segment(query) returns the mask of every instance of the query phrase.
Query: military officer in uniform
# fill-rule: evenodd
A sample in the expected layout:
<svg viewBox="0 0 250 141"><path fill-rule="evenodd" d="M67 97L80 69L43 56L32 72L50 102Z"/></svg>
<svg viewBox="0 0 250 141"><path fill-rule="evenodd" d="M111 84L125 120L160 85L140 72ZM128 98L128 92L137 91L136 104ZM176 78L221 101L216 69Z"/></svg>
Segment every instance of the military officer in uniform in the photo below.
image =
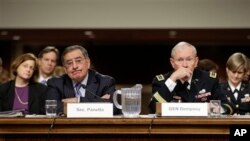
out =
<svg viewBox="0 0 250 141"><path fill-rule="evenodd" d="M238 52L233 54L228 58L226 65L227 81L228 82L225 82L221 83L222 92L225 93L228 99L232 104L235 109L235 114L245 115L250 113L250 95L249 97L250 91L250 87L248 82L243 81L244 78L247 73L249 67L248 60L248 58L242 53Z"/></svg>
<svg viewBox="0 0 250 141"><path fill-rule="evenodd" d="M208 102L211 100L221 100L222 105L223 113L228 114L232 114L233 112L232 106L230 106L227 99L225 94L221 93L220 88L219 81L218 81L216 73L212 72L210 73L196 69L198 62L197 52L194 46L186 42L179 42L172 50L171 55L170 62L174 70L174 71L167 73L163 75L158 75L153 79L152 86L152 97L149 104L150 113L155 113L156 109L156 102L162 103L167 102Z"/></svg>

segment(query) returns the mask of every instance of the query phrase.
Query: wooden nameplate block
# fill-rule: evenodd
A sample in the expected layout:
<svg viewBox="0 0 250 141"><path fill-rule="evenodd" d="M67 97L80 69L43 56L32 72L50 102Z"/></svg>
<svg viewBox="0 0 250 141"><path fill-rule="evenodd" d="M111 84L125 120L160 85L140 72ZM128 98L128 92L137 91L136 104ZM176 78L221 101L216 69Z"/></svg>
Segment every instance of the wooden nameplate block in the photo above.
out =
<svg viewBox="0 0 250 141"><path fill-rule="evenodd" d="M208 103L156 103L156 114L159 116L208 116Z"/></svg>

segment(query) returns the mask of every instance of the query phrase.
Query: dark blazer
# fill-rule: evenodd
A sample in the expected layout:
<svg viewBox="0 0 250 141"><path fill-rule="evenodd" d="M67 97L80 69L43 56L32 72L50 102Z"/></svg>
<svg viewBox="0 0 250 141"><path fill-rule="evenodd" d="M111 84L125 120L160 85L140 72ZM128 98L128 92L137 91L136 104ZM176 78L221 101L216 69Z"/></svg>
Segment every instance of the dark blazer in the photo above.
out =
<svg viewBox="0 0 250 141"><path fill-rule="evenodd" d="M221 86L222 92L225 93L229 101L230 102L231 102L235 110L235 113L239 114L244 115L247 113L248 115L250 112L250 102L241 102L241 99L245 97L245 94L250 94L250 84L248 83L246 83L242 82L241 87L238 93L238 97L237 100L235 99L234 94L231 89L228 83L229 82L225 82L220 84Z"/></svg>
<svg viewBox="0 0 250 141"><path fill-rule="evenodd" d="M196 69L195 69L192 77L190 90L187 90L180 81L181 80L177 80L177 84L176 86L172 92L170 92L168 88L165 84L165 82L170 76L173 72L167 73L164 75L159 75L154 78L152 84L152 97L150 101L149 107L150 109L150 113L155 113L155 108L156 102L160 102L157 100L160 97L166 101L166 102L170 102L177 101L176 97L180 98L182 102L208 102L213 99L216 100L221 100L222 106L227 110L226 114L232 114L233 112L233 108L228 101L225 94L222 93L220 87L218 79L216 78L216 74L210 73ZM210 93L212 95L204 96L204 92L206 93ZM205 91L202 93L200 92Z"/></svg>
<svg viewBox="0 0 250 141"><path fill-rule="evenodd" d="M106 100L101 99L102 96L106 94L113 94L115 90L115 79L110 76L104 75L97 72L93 70L89 70L88 81L87 83L85 97L80 97L80 102L107 102ZM59 77L55 77L48 80L47 85L49 87L49 91L47 94L46 99L54 99L58 101L58 113L63 112L63 104L60 100L67 98L75 97L75 93L72 81L67 74L66 74ZM108 102L109 102L112 102L111 98Z"/></svg>
<svg viewBox="0 0 250 141"><path fill-rule="evenodd" d="M45 96L47 89L48 88L44 85L39 83L34 82L30 82L29 85L29 90L28 103L29 113L32 114L45 114L44 106ZM0 111L9 111L13 109L13 105L15 93L15 80L12 80L10 81L0 85Z"/></svg>

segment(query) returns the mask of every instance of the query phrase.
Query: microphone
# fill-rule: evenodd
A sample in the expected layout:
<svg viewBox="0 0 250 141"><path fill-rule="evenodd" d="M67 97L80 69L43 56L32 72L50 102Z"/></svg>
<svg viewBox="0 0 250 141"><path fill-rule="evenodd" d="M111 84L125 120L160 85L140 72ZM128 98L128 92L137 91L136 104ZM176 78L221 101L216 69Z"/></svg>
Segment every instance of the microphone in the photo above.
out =
<svg viewBox="0 0 250 141"><path fill-rule="evenodd" d="M94 90L89 90L86 85L82 84L81 85L81 86L84 90L85 88L86 93L85 91L85 97L80 97L80 103L81 101L84 102L111 102L111 101L104 99L101 97L97 95L92 91ZM95 97L93 98L89 98L88 99L87 94L91 94L91 95Z"/></svg>
<svg viewBox="0 0 250 141"><path fill-rule="evenodd" d="M80 84L80 87L84 89L85 89L85 97L77 97L79 98L79 102L110 102L111 104L111 101L107 100L104 99L94 93L93 90L89 90L86 85L82 84ZM61 116L66 116L63 112L59 112L58 115ZM87 97L87 94L89 94L93 96L95 97ZM63 105L59 106L63 109Z"/></svg>
<svg viewBox="0 0 250 141"><path fill-rule="evenodd" d="M84 90L85 88L86 93L87 91L89 95L90 94L95 97L94 99L90 99L86 97L87 95L86 94L85 92L85 96L85 97L80 97L80 102L108 102L113 104L113 103L112 101L107 99L103 99L103 98L97 95L91 90L88 89L86 85L81 84L81 86ZM117 106L113 106L113 111L115 115L118 114L122 113L119 111L120 110L115 107Z"/></svg>

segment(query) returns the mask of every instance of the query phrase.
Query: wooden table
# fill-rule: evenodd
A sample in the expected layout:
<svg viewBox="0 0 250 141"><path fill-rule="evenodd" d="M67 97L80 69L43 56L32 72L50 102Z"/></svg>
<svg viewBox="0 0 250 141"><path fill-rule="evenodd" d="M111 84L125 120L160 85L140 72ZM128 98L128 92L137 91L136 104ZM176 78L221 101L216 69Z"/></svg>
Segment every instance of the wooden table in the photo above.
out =
<svg viewBox="0 0 250 141"><path fill-rule="evenodd" d="M60 141L67 140L108 140L106 141L115 140L163 140L167 140L167 139L179 141L180 140L222 140L229 141L230 125L250 125L250 118L238 118L226 117L222 118L192 117L163 117L151 118L147 117L143 118L127 118L115 117L113 118L0 118L0 141L11 140L51 140L56 140Z"/></svg>

